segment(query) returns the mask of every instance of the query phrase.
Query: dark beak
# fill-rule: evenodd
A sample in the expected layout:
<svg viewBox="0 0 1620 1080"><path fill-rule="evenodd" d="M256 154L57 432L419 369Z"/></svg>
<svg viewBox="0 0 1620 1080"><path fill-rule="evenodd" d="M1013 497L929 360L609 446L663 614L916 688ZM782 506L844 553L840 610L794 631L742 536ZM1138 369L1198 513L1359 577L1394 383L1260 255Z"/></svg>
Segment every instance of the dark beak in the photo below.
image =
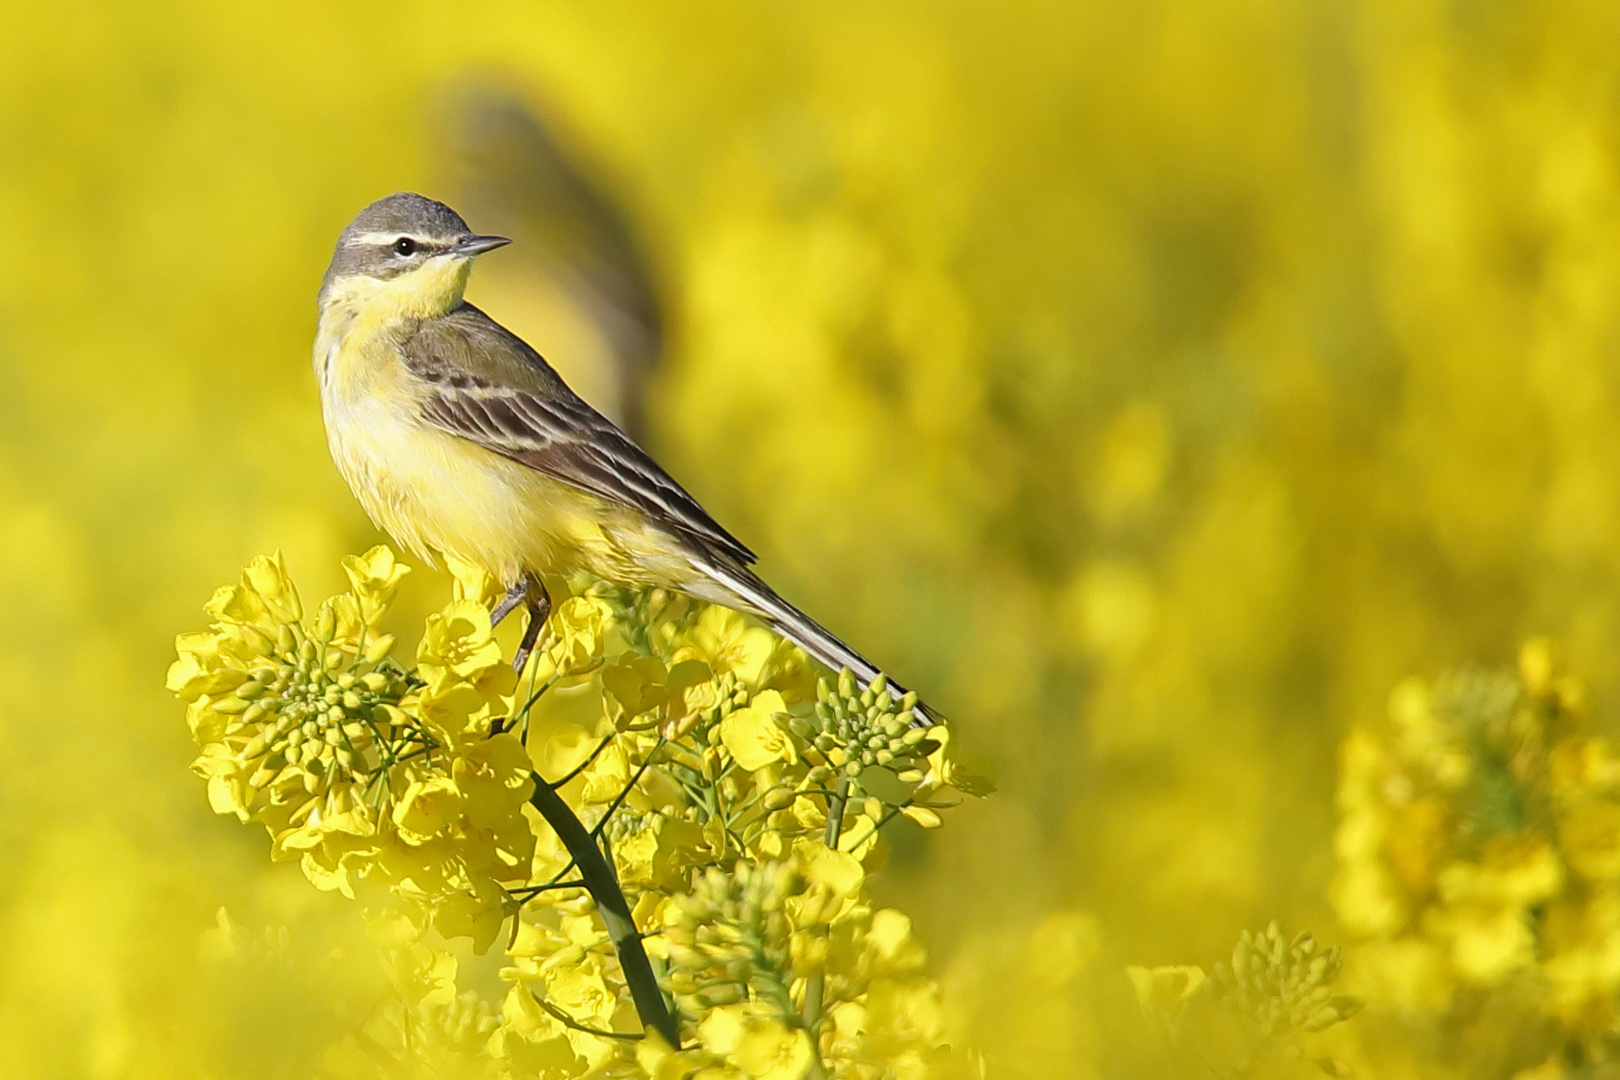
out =
<svg viewBox="0 0 1620 1080"><path fill-rule="evenodd" d="M482 236L474 235L459 240L450 250L451 254L468 257L477 255L511 243L509 238L498 236Z"/></svg>

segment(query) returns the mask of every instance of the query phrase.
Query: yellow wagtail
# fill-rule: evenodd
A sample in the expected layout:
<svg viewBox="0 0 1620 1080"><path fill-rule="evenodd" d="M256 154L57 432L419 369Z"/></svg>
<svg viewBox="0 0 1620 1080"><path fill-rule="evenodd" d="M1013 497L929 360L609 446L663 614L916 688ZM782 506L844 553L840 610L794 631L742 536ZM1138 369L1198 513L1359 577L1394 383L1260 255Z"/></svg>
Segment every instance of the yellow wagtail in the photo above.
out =
<svg viewBox="0 0 1620 1080"><path fill-rule="evenodd" d="M331 452L339 470L373 521L424 560L446 552L481 567L509 589L491 616L498 622L523 602L531 616L513 665L521 670L551 610L543 578L581 568L609 582L671 589L755 615L833 670L847 666L866 685L879 675L870 662L781 597L749 568L755 556L616 426L577 396L535 350L462 298L474 257L509 242L505 237L475 235L450 207L416 194L398 193L367 206L342 233L319 293L320 318L314 356Z"/></svg>

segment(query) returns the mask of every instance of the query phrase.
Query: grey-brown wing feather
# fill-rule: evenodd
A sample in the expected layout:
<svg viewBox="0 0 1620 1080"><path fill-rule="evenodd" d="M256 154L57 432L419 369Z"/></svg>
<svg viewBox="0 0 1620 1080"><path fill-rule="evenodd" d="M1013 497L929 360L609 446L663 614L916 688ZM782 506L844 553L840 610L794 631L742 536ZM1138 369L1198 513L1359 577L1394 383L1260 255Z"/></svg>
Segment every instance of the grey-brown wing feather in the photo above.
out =
<svg viewBox="0 0 1620 1080"><path fill-rule="evenodd" d="M424 406L424 418L443 430L468 439L513 460L609 500L628 505L670 529L747 565L755 555L713 520L698 502L609 420L579 398L533 348L469 304L446 316L422 322L401 347L407 368L434 387Z"/></svg>

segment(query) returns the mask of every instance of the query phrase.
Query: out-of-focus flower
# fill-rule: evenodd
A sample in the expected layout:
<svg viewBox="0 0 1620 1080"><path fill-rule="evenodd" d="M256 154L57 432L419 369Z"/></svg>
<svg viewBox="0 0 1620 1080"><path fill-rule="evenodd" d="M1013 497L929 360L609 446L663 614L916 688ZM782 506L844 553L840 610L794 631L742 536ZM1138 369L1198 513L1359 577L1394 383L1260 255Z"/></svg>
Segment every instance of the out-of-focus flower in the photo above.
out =
<svg viewBox="0 0 1620 1080"><path fill-rule="evenodd" d="M1620 875L1620 807L1608 745L1590 730L1581 687L1561 671L1550 643L1537 639L1522 647L1518 673L1465 672L1428 683L1408 680L1392 696L1389 728L1352 731L1341 752L1339 870L1331 897L1346 925L1369 940L1356 958L1358 983L1393 991L1401 1000L1443 1009L1461 986L1488 991L1557 1023L1576 1046L1605 1046L1616 1032L1620 967L1613 884Z"/></svg>
<svg viewBox="0 0 1620 1080"><path fill-rule="evenodd" d="M1213 982L1220 994L1267 1038L1322 1030L1354 1015L1362 1006L1360 1000L1334 992L1332 986L1343 967L1339 948L1320 949L1311 935L1303 932L1286 940L1275 921L1260 935L1244 931L1232 953L1230 965L1217 965Z"/></svg>
<svg viewBox="0 0 1620 1080"><path fill-rule="evenodd" d="M1343 967L1339 948L1321 949L1308 932L1285 938L1275 920L1261 933L1242 932L1228 963L1216 963L1212 976L1196 966L1133 967L1126 969L1145 1020L1165 1049L1222 1076L1250 1076L1270 1061L1306 1058L1313 1036L1354 1016L1364 1006L1360 999L1336 992L1334 985ZM1339 1064L1326 1056L1315 1060L1332 1075L1339 1075Z"/></svg>
<svg viewBox="0 0 1620 1080"><path fill-rule="evenodd" d="M1206 979L1205 972L1197 966L1173 965L1150 968L1132 965L1126 969L1136 994L1139 1005L1145 1013L1172 1017L1178 1015L1187 1000L1200 990Z"/></svg>

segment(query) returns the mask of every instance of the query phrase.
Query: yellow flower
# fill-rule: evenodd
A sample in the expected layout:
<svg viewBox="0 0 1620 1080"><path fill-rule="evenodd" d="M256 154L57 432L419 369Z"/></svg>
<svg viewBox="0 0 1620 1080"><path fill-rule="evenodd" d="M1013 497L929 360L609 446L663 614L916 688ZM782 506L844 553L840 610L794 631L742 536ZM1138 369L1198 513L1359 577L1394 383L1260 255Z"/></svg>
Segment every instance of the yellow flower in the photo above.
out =
<svg viewBox="0 0 1620 1080"><path fill-rule="evenodd" d="M904 1071L921 1076L926 1062L924 1056L934 1050L944 1035L944 1025L937 986L930 980L920 978L890 979L875 980L867 991L866 1010L867 1042L862 1057L891 1066L910 1066Z"/></svg>
<svg viewBox="0 0 1620 1080"><path fill-rule="evenodd" d="M1612 881L1620 878L1620 806L1607 800L1591 799L1576 805L1561 823L1559 831L1560 846L1573 868L1585 878L1597 881Z"/></svg>
<svg viewBox="0 0 1620 1080"><path fill-rule="evenodd" d="M274 555L256 557L244 571L244 584L253 590L272 619L279 623L296 622L302 618L302 609L298 594L287 572L282 554L278 551Z"/></svg>
<svg viewBox="0 0 1620 1080"><path fill-rule="evenodd" d="M316 826L323 835L330 832L329 824L387 794L385 775L420 737L412 720L397 709L408 688L399 669L359 652L356 639L339 637L339 617L333 600L322 604L308 630L295 617L303 610L280 558L260 557L247 568L239 585L221 591L209 608L217 621L211 631L177 638L178 661L170 668L168 683L188 704L188 720L200 751L192 769L207 779L210 803L216 811L261 820L274 836Z"/></svg>
<svg viewBox="0 0 1620 1080"><path fill-rule="evenodd" d="M218 694L233 690L248 679L249 673L240 665L238 657L222 655L220 635L208 632L196 632L178 635L175 646L180 657L168 669L166 688L189 703L204 695Z"/></svg>
<svg viewBox="0 0 1620 1080"><path fill-rule="evenodd" d="M428 616L425 633L418 650L418 669L430 684L445 683L450 677L471 682L502 662L501 648L493 636L489 612L479 603L470 599L453 601L439 612Z"/></svg>
<svg viewBox="0 0 1620 1080"><path fill-rule="evenodd" d="M629 780L632 767L626 748L621 742L616 742L599 754L582 775L583 779L581 798L585 803L607 803L616 798Z"/></svg>
<svg viewBox="0 0 1620 1080"><path fill-rule="evenodd" d="M1613 788L1620 779L1620 762L1615 759L1606 740L1593 736L1575 735L1557 741L1548 755L1548 784L1561 799L1570 800L1580 798L1604 788Z"/></svg>
<svg viewBox="0 0 1620 1080"><path fill-rule="evenodd" d="M301 609L279 559L260 560L212 606L218 623L207 633L181 636L168 684L185 698L211 805L262 823L274 839L273 858L299 861L311 883L354 896L362 881L393 896L393 910L409 914L386 943L409 1015L391 1013L378 1046L402 1045L408 1020L419 1063L436 1068L444 1048L484 1047L500 1056L499 1068L539 1076L616 1075L635 1066L662 1077L797 1080L816 1058L800 1010L812 975L824 979L823 1009L841 1056L827 1059L828 1075L918 1077L938 1045L934 985L914 975L925 957L904 914L869 907L861 858L876 849L875 823L888 806L857 786L846 808L846 834L865 821L855 854L825 847L803 804L822 804L784 718L807 701L776 688L751 692L738 683L758 632L729 612L698 617L696 630L726 671L688 654L678 615L657 630L627 625L626 641L667 645L669 658L625 654L604 664L616 608L596 594L563 603L546 656L573 683L551 688L532 748L515 734L513 682L488 621L489 581L463 566L453 601L429 618L413 672L388 659L381 621L405 570L381 547L344 561L351 589L319 606L309 628L285 617ZM590 824L636 775L639 781L600 830L641 928L662 927L646 947L667 964L669 990L699 1028L698 1044L677 1052L650 1040L638 1048L560 1023L540 1001L591 1027L628 1031L634 1008L591 898L577 889L525 890L564 868L567 858L550 829L541 859L527 812L535 760L556 777L583 763L605 734L612 739L584 768L579 786ZM507 917L515 918L505 978L513 984L497 1031L493 1010L455 993L455 971L420 936L468 937L479 952L498 940ZM865 763L920 812L940 785L921 755L942 752L944 737L906 736L897 702L877 688L866 703L853 691L833 727L873 707L897 758L909 755L918 775L905 783L886 766ZM638 771L655 746L665 750L654 769ZM787 860L754 862L766 850ZM615 600L632 618L643 608Z"/></svg>
<svg viewBox="0 0 1620 1080"><path fill-rule="evenodd" d="M577 1021L595 1026L604 1026L609 1023L618 1003L617 995L609 989L603 977L600 964L594 956L586 956L576 963L557 965L548 971L546 977L547 995L554 1004Z"/></svg>
<svg viewBox="0 0 1620 1080"><path fill-rule="evenodd" d="M322 891L336 890L353 899L355 882L365 875L380 849L375 818L367 806L346 813L306 819L301 826L285 829L275 834L271 857L277 860L297 858L307 879Z"/></svg>
<svg viewBox="0 0 1620 1080"><path fill-rule="evenodd" d="M808 882L827 886L834 897L845 898L854 896L864 883L865 873L859 861L845 852L831 850L817 841L802 837L793 844L794 865Z"/></svg>
<svg viewBox="0 0 1620 1080"><path fill-rule="evenodd" d="M686 644L674 653L676 661L694 659L704 661L716 676L730 674L743 684L755 685L776 647L776 638L768 630L750 623L745 616L724 607L710 606L704 610L686 636Z"/></svg>
<svg viewBox="0 0 1620 1080"><path fill-rule="evenodd" d="M750 773L774 762L794 762L798 758L792 740L775 717L786 712L786 705L779 691L769 690L757 695L747 707L733 711L720 721L719 730L722 741L738 765Z"/></svg>
<svg viewBox="0 0 1620 1080"><path fill-rule="evenodd" d="M452 578L452 600L470 600L486 607L504 595L505 590L493 577L480 567L448 553L445 557L445 567Z"/></svg>
<svg viewBox="0 0 1620 1080"><path fill-rule="evenodd" d="M636 1064L649 1080L687 1080L695 1075L700 1075L706 1080L722 1080L714 1066L717 1060L700 1047L675 1051L655 1029L648 1028L643 1039L637 1045L635 1051ZM705 1069L699 1074L698 1069Z"/></svg>
<svg viewBox="0 0 1620 1080"><path fill-rule="evenodd" d="M663 663L655 657L646 657L629 654L602 668L600 677L611 707L616 708L620 720L629 721L664 704L670 694L665 682L669 674Z"/></svg>
<svg viewBox="0 0 1620 1080"><path fill-rule="evenodd" d="M409 844L421 844L430 840L460 815L465 802L464 795L449 777L434 776L425 779L413 780L394 805L392 819L402 838Z"/></svg>
<svg viewBox="0 0 1620 1080"><path fill-rule="evenodd" d="M507 913L503 905L504 895L495 884L486 880L475 883L475 891L454 891L435 901L433 927L445 938L465 937L471 939L475 951L481 954L485 952L498 936Z"/></svg>
<svg viewBox="0 0 1620 1080"><path fill-rule="evenodd" d="M622 881L632 887L679 889L690 867L707 861L709 851L702 828L698 823L655 810L643 813L622 805L609 822L605 831Z"/></svg>
<svg viewBox="0 0 1620 1080"><path fill-rule="evenodd" d="M1563 884L1563 864L1550 844L1539 835L1526 831L1499 835L1486 842L1478 863L1458 862L1441 871L1438 884L1441 895L1447 902L1470 902L1529 907L1556 894Z"/></svg>
<svg viewBox="0 0 1620 1080"><path fill-rule="evenodd" d="M662 711L663 723L659 730L668 738L679 738L688 732L701 715L719 708L728 695L715 679L707 664L698 660L685 660L671 666L665 681L668 698Z"/></svg>
<svg viewBox="0 0 1620 1080"><path fill-rule="evenodd" d="M397 561L393 550L385 545L377 545L361 555L348 555L342 561L342 567L351 584L351 591L357 602L359 616L368 627L374 627L393 601L399 581L410 571L410 567Z"/></svg>
<svg viewBox="0 0 1620 1080"><path fill-rule="evenodd" d="M1582 898L1549 905L1541 938L1546 956L1541 968L1552 989L1553 1008L1567 1029L1592 1034L1609 1031L1620 1018L1616 995L1620 988L1620 894L1611 887L1601 887Z"/></svg>
<svg viewBox="0 0 1620 1080"><path fill-rule="evenodd" d="M613 610L607 602L596 596L573 596L560 603L552 613L546 628L555 639L545 652L559 675L568 676L582 675L594 670L602 664L607 632L613 622Z"/></svg>
<svg viewBox="0 0 1620 1080"><path fill-rule="evenodd" d="M1465 980L1480 985L1494 985L1512 973L1530 965L1534 958L1534 940L1527 913L1520 907L1504 905L1466 904L1438 909L1432 915L1431 920L1434 930L1451 941L1450 956L1454 968Z"/></svg>
<svg viewBox="0 0 1620 1080"><path fill-rule="evenodd" d="M511 819L519 806L527 802L533 791L533 773L527 750L517 737L508 732L485 739L471 740L460 746L451 766L451 775L464 797L463 809L470 821L478 826L491 827Z"/></svg>
<svg viewBox="0 0 1620 1080"><path fill-rule="evenodd" d="M867 942L871 955L872 972L876 975L891 976L910 973L921 967L925 959L925 951L912 935L912 923L908 916L896 909L883 909L873 913L871 924L867 932Z"/></svg>
<svg viewBox="0 0 1620 1080"><path fill-rule="evenodd" d="M799 1080L810 1068L812 1053L808 1037L802 1029L789 1029L779 1018L753 1005L737 1004L712 1008L699 1024L698 1031L704 1047L742 1069L751 1080Z"/></svg>

